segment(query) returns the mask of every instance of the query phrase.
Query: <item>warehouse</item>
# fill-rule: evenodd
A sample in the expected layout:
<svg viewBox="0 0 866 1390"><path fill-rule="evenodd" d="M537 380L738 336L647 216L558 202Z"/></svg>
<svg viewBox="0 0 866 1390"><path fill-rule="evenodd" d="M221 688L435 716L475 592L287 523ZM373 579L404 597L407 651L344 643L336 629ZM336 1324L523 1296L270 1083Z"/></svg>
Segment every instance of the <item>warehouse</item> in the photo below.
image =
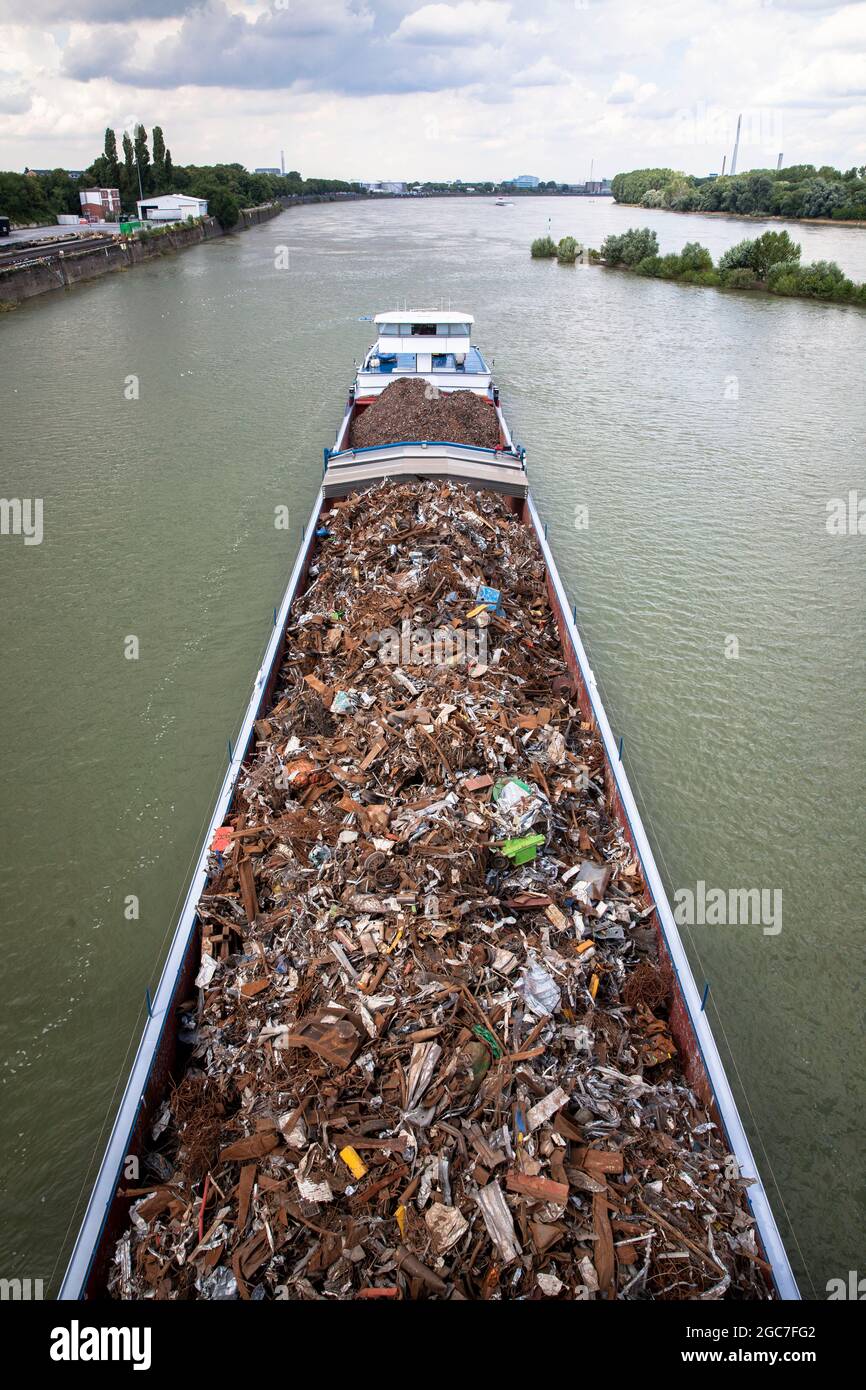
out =
<svg viewBox="0 0 866 1390"><path fill-rule="evenodd" d="M148 198L137 203L138 216L143 221L167 223L184 221L189 217L207 216L208 205L206 200L179 194L167 194Z"/></svg>

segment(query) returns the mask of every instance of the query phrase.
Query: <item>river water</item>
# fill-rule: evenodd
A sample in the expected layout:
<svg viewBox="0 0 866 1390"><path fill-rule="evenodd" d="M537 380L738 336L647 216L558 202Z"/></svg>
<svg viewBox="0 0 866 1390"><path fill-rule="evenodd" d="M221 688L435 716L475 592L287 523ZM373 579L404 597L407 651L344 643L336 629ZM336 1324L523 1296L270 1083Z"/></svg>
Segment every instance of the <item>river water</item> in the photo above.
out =
<svg viewBox="0 0 866 1390"><path fill-rule="evenodd" d="M43 1278L55 1289L158 972L248 692L349 387L353 365L372 335L360 316L416 300L475 313L477 342L490 357L571 597L669 890L722 887L782 892L782 925L689 926L684 935L772 1203L804 1293L824 1298L826 1281L862 1267L866 1189L859 1117L864 1101L863 1030L866 536L828 534L828 503L866 492L866 313L857 309L716 292L529 260L529 240L551 228L597 246L609 230L653 224L664 253L697 238L717 253L763 224L622 209L602 200L525 199L503 209L484 199L308 206L246 233L28 305L1 320L3 496L44 499L43 544L0 537L3 923L1 1276ZM834 258L855 278L866 279L866 232L791 225L807 259ZM291 531L274 529L274 507L290 506Z"/></svg>

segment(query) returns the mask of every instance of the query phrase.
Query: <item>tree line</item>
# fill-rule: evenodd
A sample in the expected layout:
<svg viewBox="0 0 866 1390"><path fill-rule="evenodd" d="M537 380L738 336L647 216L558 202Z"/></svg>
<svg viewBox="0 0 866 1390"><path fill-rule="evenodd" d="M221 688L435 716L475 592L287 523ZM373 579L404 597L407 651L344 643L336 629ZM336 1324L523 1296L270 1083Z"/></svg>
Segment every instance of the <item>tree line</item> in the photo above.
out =
<svg viewBox="0 0 866 1390"><path fill-rule="evenodd" d="M153 126L151 138L141 123L131 132L123 131L119 149L116 131L109 127L105 132L103 150L79 178L72 178L66 170L58 168L42 174L0 172L0 213L20 224L51 222L59 215L80 213L80 191L94 187L118 187L123 213L134 216L139 198L171 193L180 193L208 200L209 210L226 227L236 223L240 208L262 204L282 196L336 192L361 191L359 185L339 180L304 179L296 169L284 175L254 174L239 163L175 166L161 126Z"/></svg>
<svg viewBox="0 0 866 1390"><path fill-rule="evenodd" d="M724 212L758 216L777 216L794 219L827 218L840 221L866 220L866 166L855 166L845 172L829 167L806 164L778 170L752 170L741 174L700 178L667 168L643 169L617 174L612 181L613 196L618 202L685 212Z"/></svg>

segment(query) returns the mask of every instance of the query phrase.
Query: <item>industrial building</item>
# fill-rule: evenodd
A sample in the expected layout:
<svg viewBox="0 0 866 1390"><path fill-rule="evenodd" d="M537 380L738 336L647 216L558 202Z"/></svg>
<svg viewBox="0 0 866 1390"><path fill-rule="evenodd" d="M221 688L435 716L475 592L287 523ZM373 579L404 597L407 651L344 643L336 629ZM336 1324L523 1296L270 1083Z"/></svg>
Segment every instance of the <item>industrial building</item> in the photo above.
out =
<svg viewBox="0 0 866 1390"><path fill-rule="evenodd" d="M206 200L180 194L167 194L148 198L137 202L138 216L142 222L150 222L169 223L185 221L189 217L198 217L207 216L208 204Z"/></svg>

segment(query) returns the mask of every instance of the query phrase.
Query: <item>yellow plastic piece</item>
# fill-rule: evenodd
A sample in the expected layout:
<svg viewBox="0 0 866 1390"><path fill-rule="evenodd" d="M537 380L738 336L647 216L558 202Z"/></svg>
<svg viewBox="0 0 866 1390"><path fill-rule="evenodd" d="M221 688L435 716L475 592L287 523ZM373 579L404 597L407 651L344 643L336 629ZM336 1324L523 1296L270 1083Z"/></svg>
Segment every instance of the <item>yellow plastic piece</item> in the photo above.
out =
<svg viewBox="0 0 866 1390"><path fill-rule="evenodd" d="M590 983L589 991L593 1000L596 997L599 985L599 976L593 973Z"/></svg>
<svg viewBox="0 0 866 1390"><path fill-rule="evenodd" d="M406 1207L403 1205L399 1205L396 1210L396 1218L401 1237L405 1239L406 1231Z"/></svg>
<svg viewBox="0 0 866 1390"><path fill-rule="evenodd" d="M354 1148L350 1146L346 1146L340 1152L340 1157L350 1170L356 1179L361 1179L367 1174L368 1170L367 1166Z"/></svg>

